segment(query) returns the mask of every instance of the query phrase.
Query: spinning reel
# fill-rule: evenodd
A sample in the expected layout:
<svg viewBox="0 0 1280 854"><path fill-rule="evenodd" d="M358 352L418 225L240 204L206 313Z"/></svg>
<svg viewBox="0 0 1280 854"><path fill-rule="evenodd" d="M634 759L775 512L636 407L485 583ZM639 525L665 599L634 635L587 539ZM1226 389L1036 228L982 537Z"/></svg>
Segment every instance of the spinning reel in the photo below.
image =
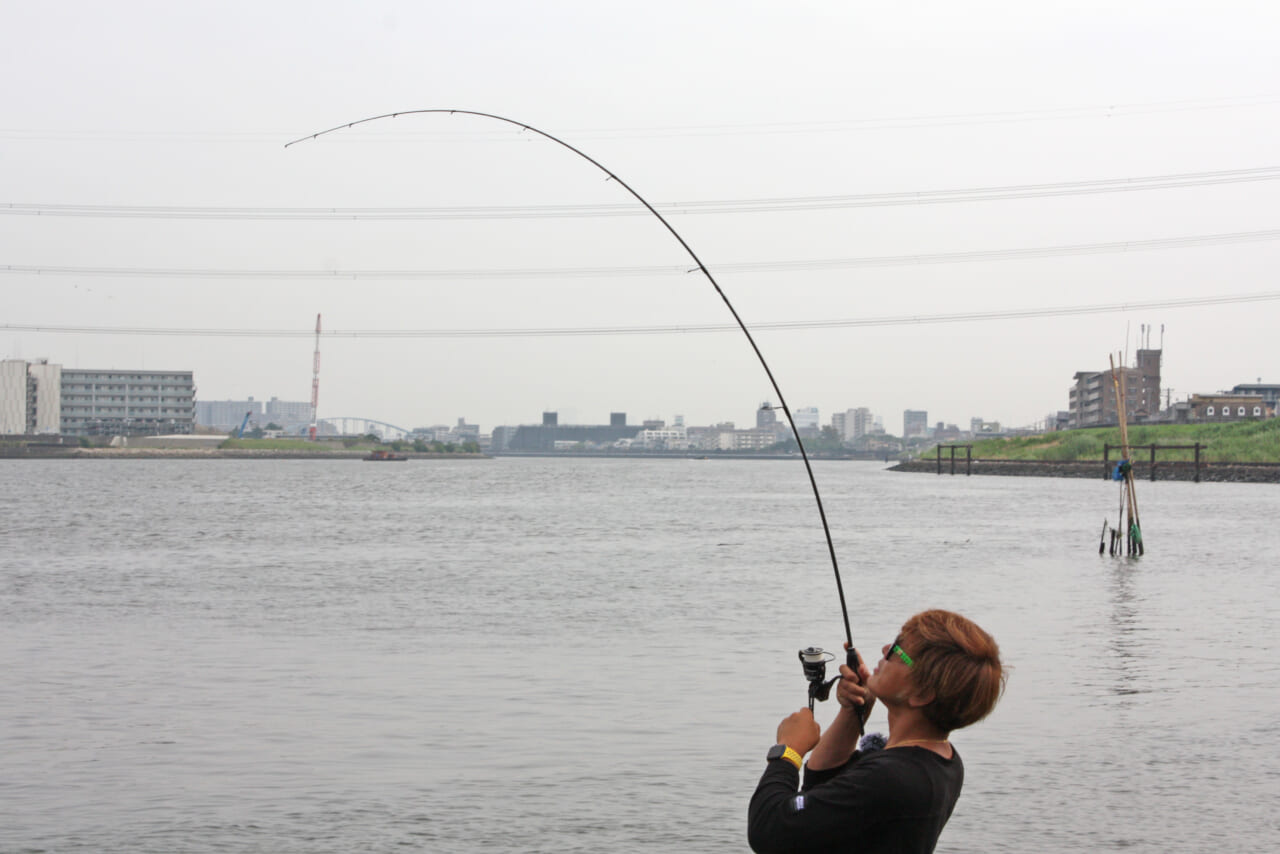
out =
<svg viewBox="0 0 1280 854"><path fill-rule="evenodd" d="M832 686L843 677L838 676L826 680L826 663L835 660L835 654L816 646L809 646L799 651L798 656L808 683L809 710L813 710L815 701L826 701L829 697ZM858 657L855 649L849 647L846 656L846 664L856 675Z"/></svg>

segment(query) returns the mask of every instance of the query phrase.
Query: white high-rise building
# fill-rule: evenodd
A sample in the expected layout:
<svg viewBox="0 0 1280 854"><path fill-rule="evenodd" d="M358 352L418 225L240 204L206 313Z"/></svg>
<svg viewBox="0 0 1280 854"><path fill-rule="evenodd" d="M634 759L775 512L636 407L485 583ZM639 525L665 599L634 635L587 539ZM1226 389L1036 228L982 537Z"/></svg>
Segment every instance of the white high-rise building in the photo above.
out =
<svg viewBox="0 0 1280 854"><path fill-rule="evenodd" d="M42 361L28 364L28 375L34 383L34 411L29 414L29 422L36 434L58 434L61 430L62 366Z"/></svg>
<svg viewBox="0 0 1280 854"><path fill-rule="evenodd" d="M792 415L797 432L802 436L817 436L820 431L820 415L817 407L801 407L793 410Z"/></svg>
<svg viewBox="0 0 1280 854"><path fill-rule="evenodd" d="M60 365L50 364L45 360L29 363L23 360L6 360L0 363L0 434L16 435L53 434L60 432L62 370Z"/></svg>
<svg viewBox="0 0 1280 854"><path fill-rule="evenodd" d="M26 362L21 360L0 360L0 435L21 435L27 433L28 376Z"/></svg>

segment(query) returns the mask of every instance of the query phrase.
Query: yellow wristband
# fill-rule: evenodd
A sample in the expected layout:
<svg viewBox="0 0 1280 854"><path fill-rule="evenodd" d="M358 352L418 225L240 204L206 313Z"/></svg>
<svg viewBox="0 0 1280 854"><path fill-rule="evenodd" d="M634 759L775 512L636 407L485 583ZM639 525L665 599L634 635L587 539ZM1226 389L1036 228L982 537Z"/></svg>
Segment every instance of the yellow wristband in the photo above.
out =
<svg viewBox="0 0 1280 854"><path fill-rule="evenodd" d="M788 746L785 750L781 758L782 758L792 763L798 770L802 768L803 762L803 757L796 751Z"/></svg>

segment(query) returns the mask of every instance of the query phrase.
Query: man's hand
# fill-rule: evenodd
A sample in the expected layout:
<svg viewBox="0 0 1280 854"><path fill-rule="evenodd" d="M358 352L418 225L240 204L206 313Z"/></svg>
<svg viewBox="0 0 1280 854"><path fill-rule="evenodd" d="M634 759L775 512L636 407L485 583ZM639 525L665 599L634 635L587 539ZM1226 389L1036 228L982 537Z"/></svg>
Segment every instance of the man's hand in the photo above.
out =
<svg viewBox="0 0 1280 854"><path fill-rule="evenodd" d="M813 749L820 739L821 731L819 724L815 721L811 710L805 707L790 715L781 722L777 730L777 743L784 744L792 748L803 756Z"/></svg>
<svg viewBox="0 0 1280 854"><path fill-rule="evenodd" d="M836 697L840 705L857 713L860 721L864 723L869 717L876 697L865 684L872 674L859 655L858 662L858 669L856 673L846 665L841 665L839 669L841 677L837 686Z"/></svg>

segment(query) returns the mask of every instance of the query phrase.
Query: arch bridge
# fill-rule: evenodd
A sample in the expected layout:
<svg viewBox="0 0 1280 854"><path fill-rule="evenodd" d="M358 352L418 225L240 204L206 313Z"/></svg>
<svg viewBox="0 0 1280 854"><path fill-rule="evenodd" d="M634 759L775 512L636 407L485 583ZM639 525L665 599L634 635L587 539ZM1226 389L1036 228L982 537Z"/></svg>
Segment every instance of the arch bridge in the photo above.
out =
<svg viewBox="0 0 1280 854"><path fill-rule="evenodd" d="M319 433L327 432L322 425L328 425L328 429L333 431L340 435L365 435L371 433L379 436L383 441L400 439L404 439L410 434L410 430L389 423L363 417L347 416L326 416L318 420Z"/></svg>

